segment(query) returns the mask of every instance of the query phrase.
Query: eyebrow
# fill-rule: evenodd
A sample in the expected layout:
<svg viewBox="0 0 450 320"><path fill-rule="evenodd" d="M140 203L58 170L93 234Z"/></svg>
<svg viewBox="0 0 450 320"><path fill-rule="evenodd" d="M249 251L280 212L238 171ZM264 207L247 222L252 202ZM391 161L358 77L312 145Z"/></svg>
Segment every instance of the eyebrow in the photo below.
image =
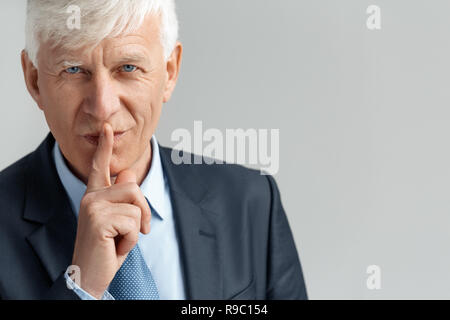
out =
<svg viewBox="0 0 450 320"><path fill-rule="evenodd" d="M79 61L74 61L64 60L57 64L58 66L61 65L67 68L73 67L77 67L82 65L83 63Z"/></svg>
<svg viewBox="0 0 450 320"><path fill-rule="evenodd" d="M115 60L115 64L121 64L126 63L141 62L146 61L148 57L145 55L138 53L129 53L131 54L126 54L126 55Z"/></svg>
<svg viewBox="0 0 450 320"><path fill-rule="evenodd" d="M145 55L138 53L129 53L124 56L119 58L116 60L114 60L114 64L118 64L133 63L146 61L148 57ZM63 58L56 63L56 66L61 67L59 66L66 68L82 66L84 63L81 61L73 60L69 60L70 58L69 59Z"/></svg>
<svg viewBox="0 0 450 320"><path fill-rule="evenodd" d="M78 67L84 64L82 63L84 62L77 60L76 59L76 58L68 56L64 56L66 57L58 57L60 58L55 61L57 62L51 65L55 66L57 68L63 68Z"/></svg>

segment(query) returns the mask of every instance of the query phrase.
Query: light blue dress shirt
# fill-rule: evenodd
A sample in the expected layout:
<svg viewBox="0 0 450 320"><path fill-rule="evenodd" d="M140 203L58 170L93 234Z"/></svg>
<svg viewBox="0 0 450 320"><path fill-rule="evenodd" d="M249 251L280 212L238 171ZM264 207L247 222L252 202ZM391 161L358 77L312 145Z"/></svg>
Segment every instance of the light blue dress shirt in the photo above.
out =
<svg viewBox="0 0 450 320"><path fill-rule="evenodd" d="M138 243L144 259L152 274L158 289L160 300L181 300L186 299L181 267L181 261L175 228L173 214L168 183L163 171L158 144L155 136L151 138L152 154L152 161L149 172L139 187L157 213L152 212L151 227L150 233L146 235L140 233ZM86 190L86 185L72 173L66 164L57 142L54 143L53 154L57 171L61 181L70 199L72 208L78 218L81 200ZM65 276L68 287L74 290L81 299L90 300L95 299L73 282L66 272ZM109 300L114 298L106 291L102 299ZM82 277L82 270L80 276Z"/></svg>

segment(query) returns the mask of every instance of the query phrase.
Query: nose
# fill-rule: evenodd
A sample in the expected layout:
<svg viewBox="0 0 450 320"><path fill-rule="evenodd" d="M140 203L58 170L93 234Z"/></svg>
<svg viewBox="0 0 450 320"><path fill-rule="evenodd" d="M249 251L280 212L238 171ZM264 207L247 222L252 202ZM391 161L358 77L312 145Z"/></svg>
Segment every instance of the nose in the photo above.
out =
<svg viewBox="0 0 450 320"><path fill-rule="evenodd" d="M103 73L97 73L91 78L86 97L84 101L83 109L85 113L87 113L100 122L108 120L113 114L119 110L120 106L120 100L115 87L114 81L109 74Z"/></svg>

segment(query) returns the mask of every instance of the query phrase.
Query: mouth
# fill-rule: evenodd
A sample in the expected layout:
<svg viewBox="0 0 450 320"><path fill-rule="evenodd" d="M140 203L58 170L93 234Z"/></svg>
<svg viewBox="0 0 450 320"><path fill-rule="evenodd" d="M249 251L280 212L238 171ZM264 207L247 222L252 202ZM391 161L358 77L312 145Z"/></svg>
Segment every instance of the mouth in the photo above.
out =
<svg viewBox="0 0 450 320"><path fill-rule="evenodd" d="M97 146L99 141L99 134L88 134L83 136L86 140L88 142L93 145ZM115 144L120 141L121 138L125 135L126 131L116 131L118 132L114 132L114 144Z"/></svg>

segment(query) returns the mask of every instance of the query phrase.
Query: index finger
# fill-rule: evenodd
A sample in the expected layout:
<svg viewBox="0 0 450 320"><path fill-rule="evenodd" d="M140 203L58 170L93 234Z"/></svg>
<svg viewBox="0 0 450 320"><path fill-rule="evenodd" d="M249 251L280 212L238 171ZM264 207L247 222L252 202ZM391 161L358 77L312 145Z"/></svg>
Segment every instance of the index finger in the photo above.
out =
<svg viewBox="0 0 450 320"><path fill-rule="evenodd" d="M88 192L107 187L111 186L110 171L110 161L111 159L114 141L113 132L111 127L109 124L105 123L102 129L99 139L97 148L95 153L93 157L91 170L88 178L87 191Z"/></svg>

